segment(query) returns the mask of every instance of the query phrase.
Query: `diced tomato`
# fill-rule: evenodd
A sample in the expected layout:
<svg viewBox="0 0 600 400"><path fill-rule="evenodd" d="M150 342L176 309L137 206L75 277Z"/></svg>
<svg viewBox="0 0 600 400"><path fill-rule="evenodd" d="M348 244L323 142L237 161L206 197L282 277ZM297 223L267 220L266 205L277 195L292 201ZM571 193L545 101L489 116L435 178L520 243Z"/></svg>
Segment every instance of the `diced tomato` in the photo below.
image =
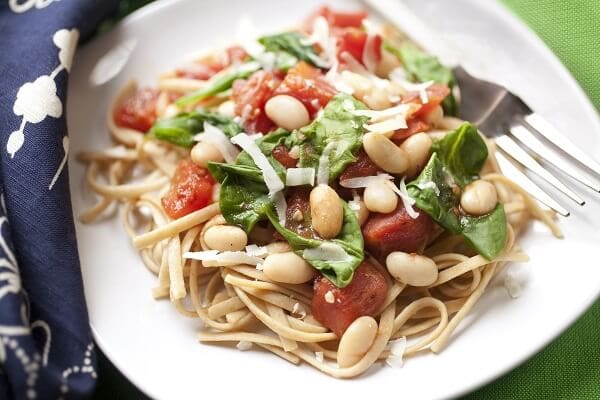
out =
<svg viewBox="0 0 600 400"><path fill-rule="evenodd" d="M188 65L184 67L180 68L175 71L177 77L204 80L208 80L214 75L230 65L242 62L249 57L247 53L241 46L231 46L218 56L201 62Z"/></svg>
<svg viewBox="0 0 600 400"><path fill-rule="evenodd" d="M373 162L362 148L357 155L357 160L347 166L340 176L339 180L342 181L353 178L360 177L371 176L375 175L379 172L383 172Z"/></svg>
<svg viewBox="0 0 600 400"><path fill-rule="evenodd" d="M365 261L356 270L350 285L340 289L323 276L314 282L314 291L311 308L314 317L322 324L331 330L340 338L351 323L359 317L368 315L373 316L380 310L384 303L387 295L388 287L384 276L376 267ZM333 297L333 303L327 302L329 291Z"/></svg>
<svg viewBox="0 0 600 400"><path fill-rule="evenodd" d="M172 178L170 190L161 200L162 205L169 217L176 219L207 206L211 202L212 196L212 189L215 182L208 170L197 165L190 160L183 160L179 162L173 178Z"/></svg>
<svg viewBox="0 0 600 400"><path fill-rule="evenodd" d="M431 126L418 117L413 117L407 120L407 128L403 129L396 130L392 136L391 140L398 143L411 136L417 133L427 131Z"/></svg>
<svg viewBox="0 0 600 400"><path fill-rule="evenodd" d="M268 99L272 97L276 89L280 83L280 79L271 72L260 70L251 75L249 79L245 80L238 80L234 82L233 87L232 98L235 104L235 114L243 118L245 130L250 133L267 133L273 129L275 125L267 116L264 107Z"/></svg>
<svg viewBox="0 0 600 400"><path fill-rule="evenodd" d="M286 227L301 236L308 238L317 238L312 228L310 216L310 203L309 199L310 193L310 187L299 186L290 188L286 197L287 206L286 213Z"/></svg>
<svg viewBox="0 0 600 400"><path fill-rule="evenodd" d="M304 62L300 62L289 70L281 84L274 92L275 95L282 94L286 94L295 97L303 103L312 116L321 108L325 106L336 93L335 89L326 81L321 71Z"/></svg>
<svg viewBox="0 0 600 400"><path fill-rule="evenodd" d="M335 27L344 28L349 27L360 28L364 19L369 15L366 11L350 12L339 12L331 10L327 5L322 6L314 12L306 19L305 24L309 31L311 30L314 19L319 16L323 16L328 22L331 27Z"/></svg>
<svg viewBox="0 0 600 400"><path fill-rule="evenodd" d="M115 122L118 126L129 128L142 132L147 132L152 126L156 118L156 103L160 93L157 89L145 88L137 90L133 95L124 101L115 109L113 117Z"/></svg>
<svg viewBox="0 0 600 400"><path fill-rule="evenodd" d="M426 115L439 105L450 93L450 89L445 84L431 84L426 90L428 97L428 102L422 105L421 108L411 115L414 117L422 117ZM417 92L410 92L402 96L402 103L415 103L422 104L419 93Z"/></svg>
<svg viewBox="0 0 600 400"><path fill-rule="evenodd" d="M415 219L409 216L402 202L399 202L398 207L393 212L385 214L377 213L372 213L363 226L362 229L366 249L376 258L382 262L385 262L385 258L390 253L394 251L401 251L409 253L420 251L427 242L433 229L433 221L425 212L417 210L420 215Z"/></svg>
<svg viewBox="0 0 600 400"><path fill-rule="evenodd" d="M286 168L292 168L296 167L298 160L290 156L289 151L285 145L282 144L275 147L272 151L272 156L278 161Z"/></svg>
<svg viewBox="0 0 600 400"><path fill-rule="evenodd" d="M349 28L338 31L337 35L338 59L343 52L347 52L352 55L355 59L361 63L363 63L363 55L368 36L366 32L362 30L354 28ZM376 35L374 39L375 55L375 60L378 61L381 59L381 51L382 41L381 36Z"/></svg>

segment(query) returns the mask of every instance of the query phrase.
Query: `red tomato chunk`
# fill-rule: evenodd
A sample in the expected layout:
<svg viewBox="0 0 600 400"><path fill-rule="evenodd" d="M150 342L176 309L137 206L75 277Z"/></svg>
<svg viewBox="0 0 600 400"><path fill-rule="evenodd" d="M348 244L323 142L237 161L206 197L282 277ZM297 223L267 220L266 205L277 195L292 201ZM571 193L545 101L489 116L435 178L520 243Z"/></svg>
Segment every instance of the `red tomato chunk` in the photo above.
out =
<svg viewBox="0 0 600 400"><path fill-rule="evenodd" d="M425 122L418 117L412 117L407 120L407 128L403 129L396 130L392 136L391 140L398 144L407 138L417 133L422 132L429 130L430 126Z"/></svg>
<svg viewBox="0 0 600 400"><path fill-rule="evenodd" d="M322 15L332 27L345 28L349 27L360 28L364 19L369 15L366 11L350 12L340 12L334 11L327 6L322 6L308 17L305 24L310 31L315 18Z"/></svg>
<svg viewBox="0 0 600 400"><path fill-rule="evenodd" d="M428 97L428 102L422 105L420 109L413 113L412 117L421 117L426 115L439 105L450 94L450 90L445 84L433 84L426 89ZM402 103L416 103L421 104L420 96L418 92L410 92L402 97Z"/></svg>
<svg viewBox="0 0 600 400"><path fill-rule="evenodd" d="M339 288L322 276L315 281L312 303L312 314L322 324L334 332L340 338L349 325L357 318L367 315L374 316L383 305L387 294L388 288L385 278L379 270L371 264L365 261L356 270L350 284L344 288ZM328 298L331 302L331 295L333 299L332 303L328 302Z"/></svg>
<svg viewBox="0 0 600 400"><path fill-rule="evenodd" d="M211 202L212 196L212 191L215 181L206 169L195 164L190 160L182 160L178 165L173 178L172 178L170 190L161 200L163 208L169 217L176 219L207 206Z"/></svg>
<svg viewBox="0 0 600 400"><path fill-rule="evenodd" d="M232 98L235 104L235 113L243 119L245 130L250 133L267 133L273 129L275 125L267 116L264 108L266 103L273 95L275 90L279 85L280 79L271 72L261 70L256 72L246 80L238 80L234 82L233 89Z"/></svg>
<svg viewBox="0 0 600 400"><path fill-rule="evenodd" d="M282 144L275 147L272 151L272 156L286 168L292 168L296 167L298 160L290 155L289 151L285 145Z"/></svg>
<svg viewBox="0 0 600 400"><path fill-rule="evenodd" d="M132 96L128 98L115 108L113 117L115 122L118 126L132 129L146 133L152 126L156 119L156 103L160 93L157 89L143 88L136 91Z"/></svg>
<svg viewBox="0 0 600 400"><path fill-rule="evenodd" d="M248 55L244 49L240 46L232 46L227 49L217 57L205 60L177 69L175 73L177 77L201 80L208 80L214 75L230 65L240 63L247 59Z"/></svg>
<svg viewBox="0 0 600 400"><path fill-rule="evenodd" d="M362 30L354 28L348 28L337 33L338 59L343 52L347 52L352 55L355 59L361 63L363 63L363 55L368 36L366 32ZM375 52L375 58L377 62L381 59L381 50L382 40L380 36L375 36L374 42Z"/></svg>
<svg viewBox="0 0 600 400"><path fill-rule="evenodd" d="M396 251L400 251L411 253L420 251L426 244L433 230L433 221L425 212L418 210L419 216L415 219L409 216L402 202L401 201L395 211L386 214L378 213L372 213L363 226L362 230L365 243L365 247L374 257L383 262L389 253Z"/></svg>
<svg viewBox="0 0 600 400"><path fill-rule="evenodd" d="M335 89L326 81L321 71L304 62L300 62L289 70L283 81L275 91L274 95L284 94L292 96L301 101L312 116L321 108L325 106L336 93Z"/></svg>

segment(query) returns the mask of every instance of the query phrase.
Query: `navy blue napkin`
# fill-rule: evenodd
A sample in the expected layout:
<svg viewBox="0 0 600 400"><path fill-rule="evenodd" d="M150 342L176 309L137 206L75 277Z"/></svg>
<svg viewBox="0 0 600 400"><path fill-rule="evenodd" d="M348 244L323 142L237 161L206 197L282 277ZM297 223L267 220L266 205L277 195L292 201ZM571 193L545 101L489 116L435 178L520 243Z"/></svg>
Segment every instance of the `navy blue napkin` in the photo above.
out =
<svg viewBox="0 0 600 400"><path fill-rule="evenodd" d="M89 397L93 391L96 379L94 345L91 337L83 291L69 191L66 161L69 148L65 116L67 83L77 43L91 34L102 19L114 11L118 0L2 0L0 4L0 322L0 399L73 399Z"/></svg>

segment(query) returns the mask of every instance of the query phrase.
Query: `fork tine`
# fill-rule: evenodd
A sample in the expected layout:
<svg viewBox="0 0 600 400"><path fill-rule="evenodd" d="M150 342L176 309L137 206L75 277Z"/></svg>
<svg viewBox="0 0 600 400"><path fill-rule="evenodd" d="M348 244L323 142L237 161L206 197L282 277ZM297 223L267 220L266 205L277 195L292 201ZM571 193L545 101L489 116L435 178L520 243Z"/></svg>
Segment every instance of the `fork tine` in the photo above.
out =
<svg viewBox="0 0 600 400"><path fill-rule="evenodd" d="M532 113L524 117L525 122L541 135L551 142L592 171L598 176L600 176L600 164L584 152L563 135L551 124L547 120L537 113Z"/></svg>
<svg viewBox="0 0 600 400"><path fill-rule="evenodd" d="M510 133L531 150L573 178L597 192L600 192L600 185L593 182L570 164L566 162L553 150L536 137L526 126L519 124L510 127Z"/></svg>
<svg viewBox="0 0 600 400"><path fill-rule="evenodd" d="M558 203L522 172L501 152L496 152L496 158L503 174L519 185L539 201L564 217L568 217L571 213Z"/></svg>
<svg viewBox="0 0 600 400"><path fill-rule="evenodd" d="M521 164L551 184L581 206L586 202L561 182L553 175L545 169L512 139L506 135L501 135L496 138L496 144L514 159Z"/></svg>

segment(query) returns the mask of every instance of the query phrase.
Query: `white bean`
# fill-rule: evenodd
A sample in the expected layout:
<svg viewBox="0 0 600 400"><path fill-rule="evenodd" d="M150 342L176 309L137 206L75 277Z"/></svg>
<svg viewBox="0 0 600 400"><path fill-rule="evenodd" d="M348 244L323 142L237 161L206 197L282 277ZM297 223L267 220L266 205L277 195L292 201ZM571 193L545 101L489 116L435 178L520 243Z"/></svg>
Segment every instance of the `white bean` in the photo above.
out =
<svg viewBox="0 0 600 400"><path fill-rule="evenodd" d="M235 110L234 112L235 107L235 103L231 100L227 100L219 105L218 109L217 109L219 114L230 117L234 117L235 115Z"/></svg>
<svg viewBox="0 0 600 400"><path fill-rule="evenodd" d="M350 367L360 361L370 348L374 341L378 328L376 320L372 317L368 316L362 316L353 321L343 334L340 340L338 349L337 358L338 365L342 368Z"/></svg>
<svg viewBox="0 0 600 400"><path fill-rule="evenodd" d="M432 284L437 280L438 274L438 269L436 264L431 258L413 253L410 254L398 251L389 254L386 259L386 266L390 274L399 281L412 286L428 286Z"/></svg>
<svg viewBox="0 0 600 400"><path fill-rule="evenodd" d="M210 143L206 142L199 142L194 145L191 151L190 156L192 161L196 164L202 167L206 168L209 161L217 162L221 162L225 159L216 146Z"/></svg>
<svg viewBox="0 0 600 400"><path fill-rule="evenodd" d="M267 256L263 264L263 273L270 279L277 282L292 284L299 284L304 283L312 279L314 274L314 270L304 259L293 252L287 252L283 253L278 253Z"/></svg>
<svg viewBox="0 0 600 400"><path fill-rule="evenodd" d="M236 226L226 225L216 225L207 229L204 235L204 241L209 248L213 250L224 251L240 251L244 249L247 244L248 237L242 229Z"/></svg>
<svg viewBox="0 0 600 400"><path fill-rule="evenodd" d="M291 247L288 242L281 241L279 242L274 242L270 243L266 246L269 254L280 253L288 252L291 251Z"/></svg>
<svg viewBox="0 0 600 400"><path fill-rule="evenodd" d="M404 150L397 146L390 140L381 134L370 132L363 136L363 145L366 152L370 158L375 164L386 172L393 174L401 174L405 172L410 165L408 156Z"/></svg>
<svg viewBox="0 0 600 400"><path fill-rule="evenodd" d="M383 181L378 181L368 184L364 191L363 198L366 207L370 212L389 213L396 209L398 202L398 197L386 182L382 180Z"/></svg>
<svg viewBox="0 0 600 400"><path fill-rule="evenodd" d="M376 73L379 77L388 78L391 71L401 66L399 59L394 55L387 51L381 51L381 58L376 67Z"/></svg>
<svg viewBox="0 0 600 400"><path fill-rule="evenodd" d="M389 93L385 89L381 88L375 87L369 93L364 95L363 100L368 107L373 110L383 110L388 108L392 106Z"/></svg>
<svg viewBox="0 0 600 400"><path fill-rule="evenodd" d="M494 185L484 180L475 180L465 187L461 196L460 203L463 210L468 214L478 216L487 214L495 208L498 202L498 196Z"/></svg>
<svg viewBox="0 0 600 400"><path fill-rule="evenodd" d="M341 230L343 219L343 207L339 195L332 188L327 185L321 184L312 189L310 196L310 205L312 224L313 229L323 238L327 239L334 238L338 235Z"/></svg>
<svg viewBox="0 0 600 400"><path fill-rule="evenodd" d="M410 165L406 173L409 176L415 176L421 171L428 161L432 144L432 139L427 133L421 132L407 138L400 146L407 154L410 162Z"/></svg>
<svg viewBox="0 0 600 400"><path fill-rule="evenodd" d="M278 126L288 130L292 130L300 128L308 124L310 120L308 112L305 106L297 99L288 95L277 95L268 100L265 105L265 111L268 117Z"/></svg>

